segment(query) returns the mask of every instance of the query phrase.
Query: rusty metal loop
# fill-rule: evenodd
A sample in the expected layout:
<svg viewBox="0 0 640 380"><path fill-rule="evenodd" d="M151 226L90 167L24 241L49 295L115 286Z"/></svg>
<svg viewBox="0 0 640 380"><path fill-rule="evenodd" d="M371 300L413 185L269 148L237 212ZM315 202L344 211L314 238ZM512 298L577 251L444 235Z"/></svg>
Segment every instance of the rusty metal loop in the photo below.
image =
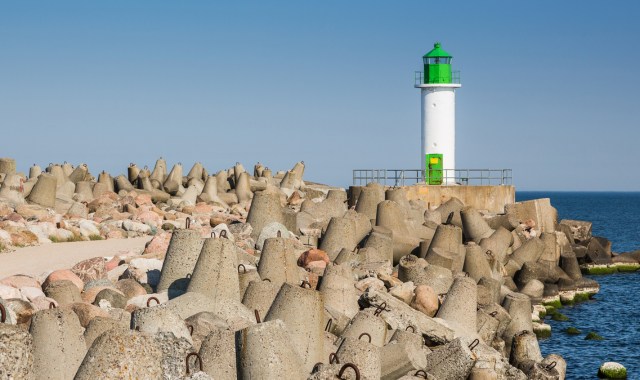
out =
<svg viewBox="0 0 640 380"><path fill-rule="evenodd" d="M238 272L242 274L248 273L247 272L246 268L244 264L239 264L237 268ZM242 272L240 272L240 268L242 268Z"/></svg>
<svg viewBox="0 0 640 380"><path fill-rule="evenodd" d="M371 343L372 339L370 334L366 332L364 332L360 334L358 338L359 340L364 336L368 337L369 339L369 343Z"/></svg>
<svg viewBox="0 0 640 380"><path fill-rule="evenodd" d="M197 361L199 365L199 371L202 372L203 370L202 358L201 357L198 353L194 352L192 352L187 355L185 359L186 367L186 373L187 375L191 374L189 363L189 359L194 356L197 358Z"/></svg>
<svg viewBox="0 0 640 380"><path fill-rule="evenodd" d="M282 232L279 230L278 229L276 236L279 238L283 237L282 236Z"/></svg>
<svg viewBox="0 0 640 380"><path fill-rule="evenodd" d="M335 364L340 364L338 357L336 353L330 353L329 358L329 363L332 364L337 363Z"/></svg>
<svg viewBox="0 0 640 380"><path fill-rule="evenodd" d="M256 309L254 309L254 313L256 321L258 324L261 323L260 314L259 316L259 311Z"/></svg>
<svg viewBox="0 0 640 380"><path fill-rule="evenodd" d="M6 310L3 304L1 302L0 304L0 323L5 323L6 319L7 319L6 316L7 315Z"/></svg>
<svg viewBox="0 0 640 380"><path fill-rule="evenodd" d="M470 350L472 350L476 348L479 344L479 339L474 339L469 346L468 346Z"/></svg>
<svg viewBox="0 0 640 380"><path fill-rule="evenodd" d="M425 379L427 379L427 373L423 370L419 370L415 372L413 376L416 377L421 377Z"/></svg>
<svg viewBox="0 0 640 380"><path fill-rule="evenodd" d="M186 219L185 226L186 224L186 229L189 229L191 224L191 219L192 218L188 217Z"/></svg>
<svg viewBox="0 0 640 380"><path fill-rule="evenodd" d="M213 231L211 233L211 238L216 238L216 233L217 232Z"/></svg>
<svg viewBox="0 0 640 380"><path fill-rule="evenodd" d="M52 301L49 304L49 309L53 309L57 308L56 304Z"/></svg>
<svg viewBox="0 0 640 380"><path fill-rule="evenodd" d="M325 331L329 332L330 331L333 324L333 320L330 318L327 322L325 326Z"/></svg>
<svg viewBox="0 0 640 380"><path fill-rule="evenodd" d="M272 282L269 278L265 278L261 280L263 281L267 281L271 283Z"/></svg>
<svg viewBox="0 0 640 380"><path fill-rule="evenodd" d="M489 314L491 317L496 317L498 315L498 311L494 311Z"/></svg>
<svg viewBox="0 0 640 380"><path fill-rule="evenodd" d="M530 332L527 330L523 330L515 334L515 336L521 336L526 334Z"/></svg>
<svg viewBox="0 0 640 380"><path fill-rule="evenodd" d="M410 325L406 327L405 330L405 331L409 331L410 328L414 334L416 331L414 326Z"/></svg>
<svg viewBox="0 0 640 380"><path fill-rule="evenodd" d="M454 212L451 212L448 216L444 224L447 225L451 224L451 222L454 216Z"/></svg>
<svg viewBox="0 0 640 380"><path fill-rule="evenodd" d="M301 283L300 287L310 289L312 288L310 283L308 282L310 281L303 280Z"/></svg>
<svg viewBox="0 0 640 380"><path fill-rule="evenodd" d="M377 306L375 311L374 314L375 316L379 316L382 312L383 311L390 311L386 309L387 304L386 302L382 302L381 304Z"/></svg>
<svg viewBox="0 0 640 380"><path fill-rule="evenodd" d="M150 307L150 302L151 300L155 300L158 306L160 303L160 302L158 298L152 296L148 298L146 303L147 307Z"/></svg>
<svg viewBox="0 0 640 380"><path fill-rule="evenodd" d="M484 253L486 253L486 255L488 255L492 257L494 256L492 250L488 250Z"/></svg>
<svg viewBox="0 0 640 380"><path fill-rule="evenodd" d="M194 330L194 326L192 325L187 325L188 328L191 336L193 336Z"/></svg>
<svg viewBox="0 0 640 380"><path fill-rule="evenodd" d="M320 366L324 364L321 362L319 362L315 364L314 365L311 372L313 374L317 373L320 369Z"/></svg>
<svg viewBox="0 0 640 380"><path fill-rule="evenodd" d="M468 272L464 272L464 277L469 277L470 276Z"/></svg>
<svg viewBox="0 0 640 380"><path fill-rule="evenodd" d="M553 361L545 367L548 370L550 370L556 367L557 363L556 361Z"/></svg>
<svg viewBox="0 0 640 380"><path fill-rule="evenodd" d="M360 380L360 373L356 365L352 363L347 363L342 366L337 376L340 379L344 380L343 375L345 371L349 368L353 369L356 375L356 380Z"/></svg>
<svg viewBox="0 0 640 380"><path fill-rule="evenodd" d="M227 232L226 230L222 230L220 233L220 238L225 238L225 239L229 238L227 236Z"/></svg>

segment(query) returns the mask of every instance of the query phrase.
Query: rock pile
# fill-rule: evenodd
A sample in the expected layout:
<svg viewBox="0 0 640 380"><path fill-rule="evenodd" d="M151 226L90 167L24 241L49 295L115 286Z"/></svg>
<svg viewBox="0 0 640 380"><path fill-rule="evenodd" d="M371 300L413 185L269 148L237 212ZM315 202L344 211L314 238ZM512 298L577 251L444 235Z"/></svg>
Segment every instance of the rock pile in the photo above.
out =
<svg viewBox="0 0 640 380"><path fill-rule="evenodd" d="M541 304L590 296L599 290L597 282L582 277L579 257L601 257L575 252L594 239L567 220L557 224L555 211L546 199L508 205L503 215L491 215L474 209L453 198L434 209L407 197L406 189L371 184L346 190L303 181L304 163L297 163L292 170L275 174L258 163L251 176L240 164L211 176L199 163L185 176L179 163L167 174L167 164L161 158L153 170L130 165L127 175L114 178L102 172L96 181L86 166L52 165L43 173L33 167L28 180L15 173L15 163L0 160L4 176L2 191L5 229L15 223L13 232L46 223L81 236L124 237L139 234L156 234L142 255L89 259L39 278L17 275L0 280L0 347L11 347L12 355L0 355L0 377L44 379L136 378L155 379L334 379L564 379L567 366L561 356L541 356L535 332L546 329L540 320ZM34 211L31 219L17 212L20 207Z"/></svg>

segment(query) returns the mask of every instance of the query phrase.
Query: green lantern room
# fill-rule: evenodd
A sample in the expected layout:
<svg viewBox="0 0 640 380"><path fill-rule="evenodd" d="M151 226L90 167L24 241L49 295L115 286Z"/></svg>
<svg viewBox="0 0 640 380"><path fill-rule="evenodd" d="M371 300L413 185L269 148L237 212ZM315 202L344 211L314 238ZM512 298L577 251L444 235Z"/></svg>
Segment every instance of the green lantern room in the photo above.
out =
<svg viewBox="0 0 640 380"><path fill-rule="evenodd" d="M452 77L451 62L452 56L441 48L441 43L436 42L433 49L423 56L424 70L424 84L436 84L441 83L445 84L452 83Z"/></svg>

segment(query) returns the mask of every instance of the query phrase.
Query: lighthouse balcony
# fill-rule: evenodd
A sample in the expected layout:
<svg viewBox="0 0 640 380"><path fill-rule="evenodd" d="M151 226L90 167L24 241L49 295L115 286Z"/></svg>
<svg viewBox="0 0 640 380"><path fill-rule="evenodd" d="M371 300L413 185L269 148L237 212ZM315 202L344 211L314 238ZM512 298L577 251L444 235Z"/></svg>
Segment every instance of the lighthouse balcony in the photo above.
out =
<svg viewBox="0 0 640 380"><path fill-rule="evenodd" d="M417 184L471 186L497 186L512 185L512 169L428 169L426 172L420 169L355 169L353 172L353 186L363 186L370 182L375 182L387 186L405 186Z"/></svg>
<svg viewBox="0 0 640 380"><path fill-rule="evenodd" d="M431 86L435 86L439 85L448 86L452 84L457 84L459 88L461 83L460 78L460 71L451 71L451 83L425 83L424 72L420 71L414 71L414 86L416 87Z"/></svg>

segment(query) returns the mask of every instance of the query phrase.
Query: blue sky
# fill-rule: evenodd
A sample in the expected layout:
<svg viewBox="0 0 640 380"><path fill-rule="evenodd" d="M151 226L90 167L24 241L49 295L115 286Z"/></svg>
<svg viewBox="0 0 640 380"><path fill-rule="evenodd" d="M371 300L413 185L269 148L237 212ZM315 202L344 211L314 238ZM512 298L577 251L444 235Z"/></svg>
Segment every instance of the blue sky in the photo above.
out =
<svg viewBox="0 0 640 380"><path fill-rule="evenodd" d="M293 1L289 2L121 1L96 2L76 1L0 1L0 155L17 158L19 169L26 171L33 162L43 165L54 162L88 163L92 172L124 173L129 162L152 166L158 156L189 166L199 160L212 172L241 162L250 168L257 160L276 170L289 169L298 159L307 163L306 179L348 187L353 168L418 168L420 161L420 95L413 85L413 72L421 68L421 58L437 39L453 56L454 69L461 70L462 88L457 93L457 164L459 168L513 168L515 185L521 190L640 190L638 144L640 140L639 71L640 2L542 1L530 2L478 1Z"/></svg>

